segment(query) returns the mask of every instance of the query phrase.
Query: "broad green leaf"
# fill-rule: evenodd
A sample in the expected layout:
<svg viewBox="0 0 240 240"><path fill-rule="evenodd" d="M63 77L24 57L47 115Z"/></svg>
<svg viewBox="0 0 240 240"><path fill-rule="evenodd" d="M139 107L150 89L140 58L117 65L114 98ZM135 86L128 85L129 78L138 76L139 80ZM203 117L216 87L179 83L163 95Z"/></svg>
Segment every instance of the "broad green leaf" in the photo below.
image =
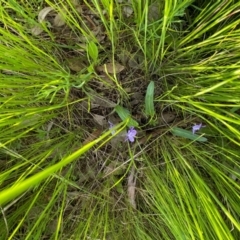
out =
<svg viewBox="0 0 240 240"><path fill-rule="evenodd" d="M153 117L155 113L154 104L154 83L155 82L151 81L148 86L147 89L146 95L145 98L145 112L147 116Z"/></svg>
<svg viewBox="0 0 240 240"><path fill-rule="evenodd" d="M181 137L188 139L197 141L202 142L206 142L207 140L207 138L199 136L199 135L194 134L190 131L180 128L176 127L175 127L171 130L173 134L173 135Z"/></svg>
<svg viewBox="0 0 240 240"><path fill-rule="evenodd" d="M96 62L98 58L98 48L96 44L92 41L90 42L89 43L87 49L89 55L92 59L95 63Z"/></svg>
<svg viewBox="0 0 240 240"><path fill-rule="evenodd" d="M117 105L115 108L115 110L121 119L124 121L128 119L129 119L129 121L127 125L129 127L138 127L138 122L137 122L133 119L131 117L130 113L127 109L122 107L123 106Z"/></svg>

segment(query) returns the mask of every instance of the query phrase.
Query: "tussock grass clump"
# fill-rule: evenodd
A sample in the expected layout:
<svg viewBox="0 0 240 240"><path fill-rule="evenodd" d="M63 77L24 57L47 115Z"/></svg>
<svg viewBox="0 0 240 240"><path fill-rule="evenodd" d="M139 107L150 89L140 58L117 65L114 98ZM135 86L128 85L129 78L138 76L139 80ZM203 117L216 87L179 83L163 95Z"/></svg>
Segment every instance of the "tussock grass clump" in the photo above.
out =
<svg viewBox="0 0 240 240"><path fill-rule="evenodd" d="M240 173L239 154L240 126L239 69L240 35L238 14L240 5L239 1L193 1L189 0L143 1L85 1L67 0L58 2L42 1L2 1L0 8L0 76L1 100L0 115L1 119L0 166L0 204L2 216L0 226L2 239L186 239L240 239L239 215ZM199 126L196 132L191 130L193 126Z"/></svg>

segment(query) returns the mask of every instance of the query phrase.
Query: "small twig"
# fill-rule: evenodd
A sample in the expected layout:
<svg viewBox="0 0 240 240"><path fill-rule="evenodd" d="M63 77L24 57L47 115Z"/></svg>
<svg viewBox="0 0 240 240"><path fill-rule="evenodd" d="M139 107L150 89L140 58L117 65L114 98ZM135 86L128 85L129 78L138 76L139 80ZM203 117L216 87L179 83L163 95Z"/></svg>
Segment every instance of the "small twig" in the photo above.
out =
<svg viewBox="0 0 240 240"><path fill-rule="evenodd" d="M129 201L133 208L136 209L135 195L136 183L135 168L133 165L129 176L128 177L128 195Z"/></svg>

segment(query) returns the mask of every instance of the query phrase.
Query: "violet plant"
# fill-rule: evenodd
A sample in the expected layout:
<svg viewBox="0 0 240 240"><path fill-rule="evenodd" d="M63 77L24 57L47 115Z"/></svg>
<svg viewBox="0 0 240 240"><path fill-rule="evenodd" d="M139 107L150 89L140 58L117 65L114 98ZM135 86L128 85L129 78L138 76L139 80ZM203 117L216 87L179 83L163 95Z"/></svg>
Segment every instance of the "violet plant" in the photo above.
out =
<svg viewBox="0 0 240 240"><path fill-rule="evenodd" d="M125 141L134 142L137 134L137 130L135 129L133 128L135 127L130 127L128 131L127 132L126 136ZM114 124L112 122L108 121L109 125L109 130L111 130L114 126ZM115 132L113 129L111 133L112 133L112 136Z"/></svg>
<svg viewBox="0 0 240 240"><path fill-rule="evenodd" d="M199 130L203 127L204 127L202 124L202 123L198 124L194 124L194 126L192 128L192 133L195 134L195 132Z"/></svg>
<svg viewBox="0 0 240 240"><path fill-rule="evenodd" d="M135 141L136 133L137 135L137 130L134 129L134 127L130 127L130 128L127 133L126 137L126 141L134 142Z"/></svg>

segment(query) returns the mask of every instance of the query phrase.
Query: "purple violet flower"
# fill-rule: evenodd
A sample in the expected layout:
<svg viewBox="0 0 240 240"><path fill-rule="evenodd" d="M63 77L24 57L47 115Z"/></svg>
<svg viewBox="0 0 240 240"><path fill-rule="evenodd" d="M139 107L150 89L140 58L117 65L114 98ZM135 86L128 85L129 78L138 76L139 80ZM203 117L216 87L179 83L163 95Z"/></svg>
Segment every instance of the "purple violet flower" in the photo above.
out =
<svg viewBox="0 0 240 240"><path fill-rule="evenodd" d="M202 123L199 124L194 124L194 126L192 128L192 133L195 134L195 132L199 130L203 127L205 126L202 126Z"/></svg>
<svg viewBox="0 0 240 240"><path fill-rule="evenodd" d="M130 128L127 133L126 140L127 142L127 140L131 142L134 142L137 132L138 131L133 128L135 127L130 127Z"/></svg>

